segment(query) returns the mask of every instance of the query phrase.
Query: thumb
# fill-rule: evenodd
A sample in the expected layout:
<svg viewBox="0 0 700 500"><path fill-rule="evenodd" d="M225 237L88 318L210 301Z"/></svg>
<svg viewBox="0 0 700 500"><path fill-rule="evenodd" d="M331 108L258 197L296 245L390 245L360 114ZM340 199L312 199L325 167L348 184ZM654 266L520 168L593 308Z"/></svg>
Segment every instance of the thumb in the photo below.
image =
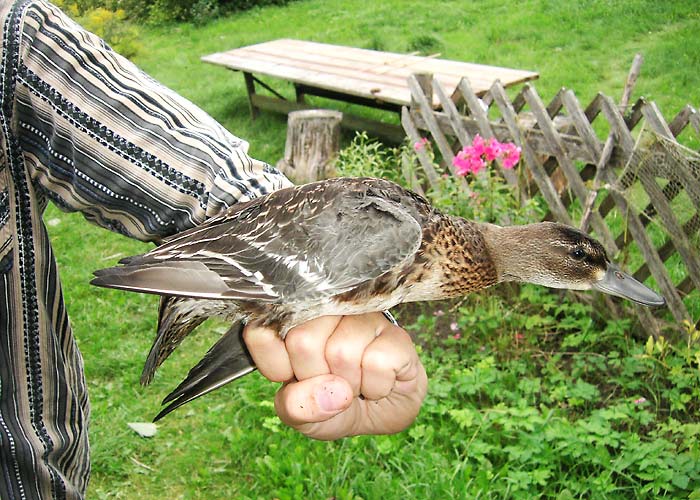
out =
<svg viewBox="0 0 700 500"><path fill-rule="evenodd" d="M323 422L346 410L353 402L353 392L349 383L344 379L336 375L326 374L286 384L278 392L275 398L275 408L281 420L287 425L296 426L307 423Z"/></svg>

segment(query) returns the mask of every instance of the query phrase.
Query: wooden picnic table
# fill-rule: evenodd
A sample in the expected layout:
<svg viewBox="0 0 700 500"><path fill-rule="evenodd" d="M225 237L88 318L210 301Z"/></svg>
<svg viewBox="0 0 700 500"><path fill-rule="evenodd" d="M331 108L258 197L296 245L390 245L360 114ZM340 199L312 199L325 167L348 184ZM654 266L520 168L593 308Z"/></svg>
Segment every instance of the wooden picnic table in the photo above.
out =
<svg viewBox="0 0 700 500"><path fill-rule="evenodd" d="M485 93L497 78L506 87L538 78L535 72L423 56L387 52L289 39L280 39L204 56L203 61L243 72L252 116L257 116L259 108L287 113L294 110L313 107L305 102L304 95L313 95L388 110L400 112L402 106L410 106L411 94L408 85L408 76L417 73L432 73L449 93L453 93L462 77L467 77L477 96ZM380 133L390 130L392 125L345 115L343 121L344 126ZM296 101L289 100L255 75L262 75L292 82L295 88ZM273 97L256 93L256 83L271 92ZM433 104L437 109L439 102L436 98Z"/></svg>

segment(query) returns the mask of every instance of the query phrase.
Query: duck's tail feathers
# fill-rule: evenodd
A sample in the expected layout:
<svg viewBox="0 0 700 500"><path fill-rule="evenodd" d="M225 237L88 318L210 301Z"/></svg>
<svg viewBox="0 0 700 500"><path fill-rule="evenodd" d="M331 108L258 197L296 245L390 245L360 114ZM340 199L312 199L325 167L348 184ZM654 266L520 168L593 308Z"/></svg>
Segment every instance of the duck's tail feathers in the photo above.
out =
<svg viewBox="0 0 700 500"><path fill-rule="evenodd" d="M206 315L201 313L192 299L169 296L162 296L160 302L157 333L143 369L140 381L142 385L149 385L153 379L156 370L192 331L206 320Z"/></svg>
<svg viewBox="0 0 700 500"><path fill-rule="evenodd" d="M242 321L238 321L212 346L200 362L192 368L183 382L163 400L162 404L169 404L154 418L154 422L183 405L255 370L254 362L243 342L242 335L244 325Z"/></svg>

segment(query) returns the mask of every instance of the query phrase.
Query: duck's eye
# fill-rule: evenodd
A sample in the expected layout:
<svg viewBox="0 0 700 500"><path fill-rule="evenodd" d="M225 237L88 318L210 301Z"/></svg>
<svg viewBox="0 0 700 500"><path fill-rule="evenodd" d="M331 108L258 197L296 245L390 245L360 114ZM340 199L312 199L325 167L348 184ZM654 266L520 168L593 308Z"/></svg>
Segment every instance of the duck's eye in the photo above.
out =
<svg viewBox="0 0 700 500"><path fill-rule="evenodd" d="M586 255L583 249L579 247L577 247L571 252L571 256L575 259L578 260L582 260Z"/></svg>

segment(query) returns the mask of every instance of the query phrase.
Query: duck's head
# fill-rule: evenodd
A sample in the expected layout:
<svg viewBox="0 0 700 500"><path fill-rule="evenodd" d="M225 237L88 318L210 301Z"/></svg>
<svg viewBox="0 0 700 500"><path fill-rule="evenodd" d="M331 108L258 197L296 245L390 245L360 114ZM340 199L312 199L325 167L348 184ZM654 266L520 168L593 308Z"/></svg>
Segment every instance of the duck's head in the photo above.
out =
<svg viewBox="0 0 700 500"><path fill-rule="evenodd" d="M503 227L489 226L487 239L500 275L500 279L528 282L550 287L579 290L593 289L649 306L660 306L665 304L664 298L631 276L623 272L609 260L604 248L599 242L575 228L558 223L544 222L522 226Z"/></svg>

